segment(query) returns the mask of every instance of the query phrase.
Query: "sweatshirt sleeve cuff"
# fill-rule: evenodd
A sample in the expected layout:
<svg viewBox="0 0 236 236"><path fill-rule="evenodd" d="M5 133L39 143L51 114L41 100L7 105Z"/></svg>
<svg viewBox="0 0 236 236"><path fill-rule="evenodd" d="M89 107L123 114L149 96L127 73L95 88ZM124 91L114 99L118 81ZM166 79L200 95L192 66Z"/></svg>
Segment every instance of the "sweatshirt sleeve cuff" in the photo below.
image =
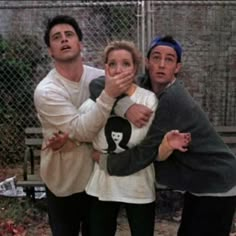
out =
<svg viewBox="0 0 236 236"><path fill-rule="evenodd" d="M115 113L120 116L124 118L125 118L126 113L129 108L133 105L135 104L130 98L129 96L126 96L124 97L119 100L118 101L115 106Z"/></svg>
<svg viewBox="0 0 236 236"><path fill-rule="evenodd" d="M99 97L98 96L97 101L107 105L107 106L112 107L114 104L116 100L116 98L113 98L108 95L105 91L106 90L103 90Z"/></svg>

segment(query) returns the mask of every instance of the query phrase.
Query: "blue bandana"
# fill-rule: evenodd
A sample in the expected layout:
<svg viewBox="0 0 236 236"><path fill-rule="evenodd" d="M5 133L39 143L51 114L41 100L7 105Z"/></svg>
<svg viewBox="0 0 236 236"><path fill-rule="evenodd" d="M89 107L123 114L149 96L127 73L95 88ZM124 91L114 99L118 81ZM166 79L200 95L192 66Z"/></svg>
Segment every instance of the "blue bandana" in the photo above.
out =
<svg viewBox="0 0 236 236"><path fill-rule="evenodd" d="M154 47L161 45L164 46L168 46L172 48L176 51L177 57L177 62L181 62L182 49L180 44L176 41L174 39L174 42L170 42L162 41L163 38L161 37L157 37L154 39L153 40L150 45L147 53L147 57L149 58L151 51Z"/></svg>

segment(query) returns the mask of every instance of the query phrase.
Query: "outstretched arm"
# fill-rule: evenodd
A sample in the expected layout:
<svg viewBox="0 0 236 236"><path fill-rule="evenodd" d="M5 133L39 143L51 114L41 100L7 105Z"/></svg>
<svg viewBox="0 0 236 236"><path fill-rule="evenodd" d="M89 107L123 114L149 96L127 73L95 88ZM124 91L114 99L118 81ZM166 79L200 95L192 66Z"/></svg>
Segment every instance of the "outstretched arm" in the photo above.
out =
<svg viewBox="0 0 236 236"><path fill-rule="evenodd" d="M130 151L129 150L125 152L114 155L110 155L109 158L112 158L110 162L110 166L114 165L114 161L117 156L117 161L121 161L121 163L116 162L115 168L109 169L109 164L107 165L108 159L107 161L107 156L97 151L93 151L93 159L98 162L103 169L108 168L108 172L112 175L118 175L122 176L131 174L141 169L150 164L151 160L155 157L151 155L150 158L144 159L140 158L144 155L140 157L140 153L137 152L143 149L139 149L140 145ZM159 161L163 161L167 159L173 152L175 149L181 152L185 152L189 149L187 148L191 141L191 133L181 133L177 130L172 130L167 132L164 137L160 145L155 149L158 149L158 155L155 160ZM128 153L133 155L133 159L129 157L125 159L122 158ZM144 145L144 151L145 149L145 143L141 143ZM127 168L122 167L125 164Z"/></svg>
<svg viewBox="0 0 236 236"><path fill-rule="evenodd" d="M107 158L107 162L101 159L101 163L106 163L108 172L110 175L123 176L129 175L134 173L146 167L156 160L159 152L159 147L162 142L164 136L168 131L178 128L173 126L173 116L176 112L175 109L170 109L170 105L172 108L171 100L162 98L159 100L159 104L155 113L155 116L147 134L144 140L138 145L132 148L120 153L116 154L110 154Z"/></svg>
<svg viewBox="0 0 236 236"><path fill-rule="evenodd" d="M106 158L102 157L100 161L102 165L106 165L109 175L124 176L132 174L146 167L152 163L157 158L158 154L158 148L161 143L166 131L159 128L158 121L157 116L158 118L157 111L154 119L150 128L145 138L141 143L134 147L123 152L115 154L111 154Z"/></svg>

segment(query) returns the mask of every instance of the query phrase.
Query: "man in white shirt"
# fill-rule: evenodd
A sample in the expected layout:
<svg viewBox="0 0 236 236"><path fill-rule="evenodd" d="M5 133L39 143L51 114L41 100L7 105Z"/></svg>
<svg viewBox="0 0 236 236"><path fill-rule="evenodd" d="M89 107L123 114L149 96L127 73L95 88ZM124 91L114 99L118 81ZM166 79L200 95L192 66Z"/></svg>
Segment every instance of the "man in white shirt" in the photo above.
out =
<svg viewBox="0 0 236 236"><path fill-rule="evenodd" d="M81 105L90 95L88 86L91 80L105 74L103 70L83 65L81 54L82 46L82 32L74 18L67 16L59 15L48 21L44 37L50 55L53 59L55 68L51 70L41 82L37 85L34 95L34 102L43 131L43 146L41 154L40 171L41 176L46 186L48 206L49 221L53 236L78 236L80 229L80 225L82 225L82 235L88 235L88 229L86 219L86 213L88 210L89 199L84 190L90 176L93 166L93 162L91 158L91 153L92 149L88 143L104 125L109 115L117 96L121 95L129 87L132 82L132 76L128 73L113 77L107 78L105 88L94 104L89 113L82 115L78 115L78 109ZM77 147L68 152L63 152L63 148L56 151L46 148L48 139L52 134L58 132L66 132L70 134L70 140L76 143Z"/></svg>

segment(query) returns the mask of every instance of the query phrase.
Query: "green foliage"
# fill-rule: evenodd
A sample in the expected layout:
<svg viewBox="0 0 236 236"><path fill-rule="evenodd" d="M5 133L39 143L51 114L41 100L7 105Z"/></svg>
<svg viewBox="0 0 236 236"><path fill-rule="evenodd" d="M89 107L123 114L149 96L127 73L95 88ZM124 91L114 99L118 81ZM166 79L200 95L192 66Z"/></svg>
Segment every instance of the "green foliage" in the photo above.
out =
<svg viewBox="0 0 236 236"><path fill-rule="evenodd" d="M33 83L32 79L34 70L38 60L37 55L32 49L31 45L36 45L33 38L31 42L28 36L22 36L22 38L17 40L18 41L10 40L8 41L0 37L0 51L2 52L0 56L0 92L1 90L0 99L1 99L0 104L0 123L9 116L14 115L25 112L30 105L28 97L32 97L33 91ZM31 98L30 101L34 101Z"/></svg>
<svg viewBox="0 0 236 236"><path fill-rule="evenodd" d="M42 56L41 49L36 38L33 36L25 35L21 35L21 37L16 38L12 37L6 38L0 37L0 112L0 124L1 128L0 133L1 137L0 142L1 155L5 158L0 158L0 164L7 163L13 163L23 159L19 154L19 150L20 148L23 155L24 140L21 135L25 127L26 120L29 119L29 114L32 113L34 84L34 76L37 65L45 60Z"/></svg>

